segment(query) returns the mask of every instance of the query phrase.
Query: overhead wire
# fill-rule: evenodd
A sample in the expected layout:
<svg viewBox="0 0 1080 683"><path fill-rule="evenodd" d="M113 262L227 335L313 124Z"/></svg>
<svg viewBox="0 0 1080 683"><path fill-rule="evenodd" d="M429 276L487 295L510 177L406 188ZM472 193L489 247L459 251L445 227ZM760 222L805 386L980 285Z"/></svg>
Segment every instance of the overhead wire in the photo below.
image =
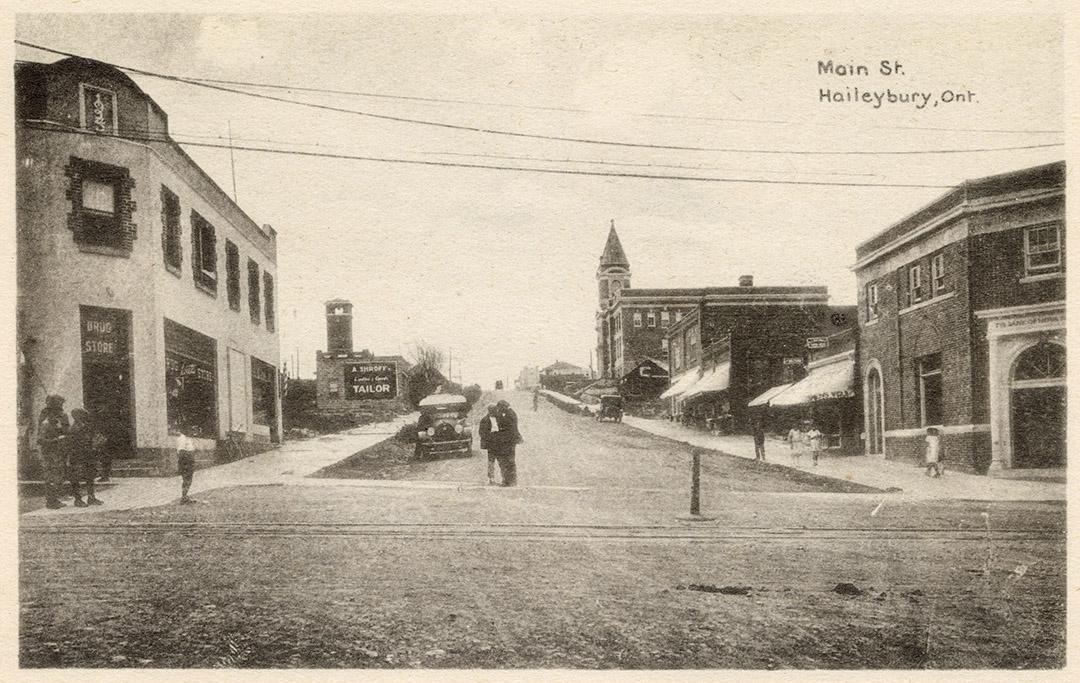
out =
<svg viewBox="0 0 1080 683"><path fill-rule="evenodd" d="M403 153L433 156L455 156L475 158L488 158L549 163L566 163L611 166L661 168L674 168L690 170L718 170L749 173L824 176L867 177L885 177L881 174L874 173L835 171L809 171L731 167L702 164L674 164L647 162L633 162L571 158L559 158L467 152L437 151L416 150ZM130 127L120 127L117 131L123 134L132 133L141 135L160 136L162 140L170 138L184 144L187 138L198 140L222 140L233 144L238 141L245 142L261 142L279 145L288 145L325 148L329 146L319 142L286 141L269 138L257 138L230 136L217 134L167 133L152 131L146 128Z"/></svg>
<svg viewBox="0 0 1080 683"><path fill-rule="evenodd" d="M163 137L138 137L126 135L119 138L147 142L166 142L178 145L238 151L243 151L316 158L324 158L452 168L464 168L584 176L637 179L778 185L815 186L953 189L956 185L917 183L863 183L855 182L776 180L728 177L663 175L659 174L630 173L515 166L504 166L492 164L470 164L450 162L293 150L199 142L179 142ZM103 133L55 125L45 125L23 122L22 127L30 129L58 133L70 133L103 137Z"/></svg>
<svg viewBox="0 0 1080 683"><path fill-rule="evenodd" d="M324 104L308 102L259 93L255 93L224 86L88 58L84 56L38 45L16 39L16 44L60 55L93 61L124 71L149 77L261 99L322 110L361 116L373 119L478 133L511 137L595 145L687 151L774 155L815 155L838 156L916 155L978 153L1025 150L1063 146L1064 143L1046 143L1042 144L956 149L890 150L790 150L714 147L644 143L533 133L442 122L376 113Z"/></svg>

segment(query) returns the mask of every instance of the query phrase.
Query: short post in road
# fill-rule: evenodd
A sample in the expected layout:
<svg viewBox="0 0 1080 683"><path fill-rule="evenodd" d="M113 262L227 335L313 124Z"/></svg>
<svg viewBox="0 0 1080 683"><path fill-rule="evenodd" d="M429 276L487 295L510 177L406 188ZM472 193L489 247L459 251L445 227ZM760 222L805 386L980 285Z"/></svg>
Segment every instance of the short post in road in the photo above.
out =
<svg viewBox="0 0 1080 683"><path fill-rule="evenodd" d="M699 449L695 448L692 450L691 473L690 506L690 515L679 519L685 521L710 521L716 518L700 516L700 491L701 453Z"/></svg>

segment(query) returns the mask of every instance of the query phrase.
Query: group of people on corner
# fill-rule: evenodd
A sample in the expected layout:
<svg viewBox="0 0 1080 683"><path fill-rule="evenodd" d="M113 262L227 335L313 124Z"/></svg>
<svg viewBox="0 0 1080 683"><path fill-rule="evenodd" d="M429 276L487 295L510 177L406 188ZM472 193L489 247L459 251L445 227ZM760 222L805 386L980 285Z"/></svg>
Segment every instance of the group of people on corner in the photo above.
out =
<svg viewBox="0 0 1080 683"><path fill-rule="evenodd" d="M46 489L46 507L53 510L67 506L62 500L65 480L69 484L75 507L84 507L104 504L95 496L95 479L108 482L111 468L111 459L104 447L106 438L92 426L90 413L80 407L72 410L70 420L64 409L65 398L58 395L49 395L38 419L38 440ZM85 486L86 500L81 496Z"/></svg>
<svg viewBox="0 0 1080 683"><path fill-rule="evenodd" d="M488 461L487 469L488 483L495 486L495 464L498 463L502 480L501 485L509 487L517 485L516 462L516 446L524 441L519 430L517 415L506 400L501 400L496 403L488 406L487 413L479 423L480 448L487 451Z"/></svg>
<svg viewBox="0 0 1080 683"><path fill-rule="evenodd" d="M64 499L65 482L69 484L68 496L73 497L75 507L102 505L103 501L96 497L95 482L109 482L112 466L112 451L107 447L108 439L96 428L89 412L81 408L72 409L70 416L64 411L65 398L56 394L48 396L38 419L38 441L45 484L46 507L51 510L66 507ZM194 440L199 434L198 427L181 427L169 430L177 437L178 468L181 479L181 503L187 504L195 502L188 495L194 473L196 446Z"/></svg>

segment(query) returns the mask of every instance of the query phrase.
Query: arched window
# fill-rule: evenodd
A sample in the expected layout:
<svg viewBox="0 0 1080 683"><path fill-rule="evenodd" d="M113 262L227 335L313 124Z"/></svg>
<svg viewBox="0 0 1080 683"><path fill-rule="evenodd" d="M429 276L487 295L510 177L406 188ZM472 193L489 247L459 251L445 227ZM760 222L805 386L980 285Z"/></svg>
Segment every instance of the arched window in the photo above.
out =
<svg viewBox="0 0 1080 683"><path fill-rule="evenodd" d="M1043 341L1024 351L1017 359L1014 366L1013 381L1025 381L1055 379L1065 377L1066 365L1066 354L1063 346L1049 342Z"/></svg>

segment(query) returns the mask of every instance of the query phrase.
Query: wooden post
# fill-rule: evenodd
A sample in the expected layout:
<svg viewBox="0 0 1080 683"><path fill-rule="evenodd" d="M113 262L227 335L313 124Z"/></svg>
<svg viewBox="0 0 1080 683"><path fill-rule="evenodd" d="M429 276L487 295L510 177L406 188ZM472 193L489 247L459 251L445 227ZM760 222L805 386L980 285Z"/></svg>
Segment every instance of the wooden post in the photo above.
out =
<svg viewBox="0 0 1080 683"><path fill-rule="evenodd" d="M690 514L696 516L700 515L700 453L695 449L692 456L692 469L691 484L690 507Z"/></svg>

